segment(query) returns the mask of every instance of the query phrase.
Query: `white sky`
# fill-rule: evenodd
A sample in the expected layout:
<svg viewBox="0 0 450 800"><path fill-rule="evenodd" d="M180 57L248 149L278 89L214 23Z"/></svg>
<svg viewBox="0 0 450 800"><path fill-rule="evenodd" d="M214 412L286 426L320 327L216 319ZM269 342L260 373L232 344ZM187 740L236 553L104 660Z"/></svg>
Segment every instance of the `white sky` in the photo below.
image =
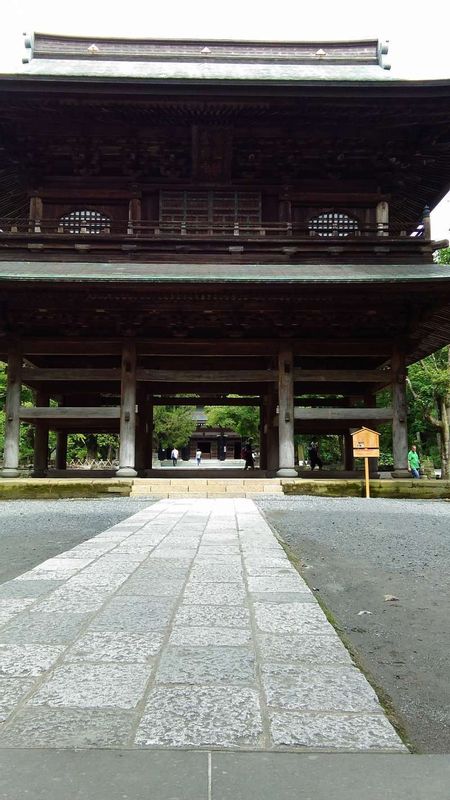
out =
<svg viewBox="0 0 450 800"><path fill-rule="evenodd" d="M3 8L0 32L0 72L19 72L24 53L22 33L41 32L93 36L125 36L147 38L209 38L297 40L376 38L390 41L388 60L392 63L391 75L411 79L450 78L450 3L439 0L318 0L242 0L159 0L126 0L122 3L111 0L76 0L70 4L59 0L9 0L7 13ZM450 226L450 196L432 214L433 237L446 239Z"/></svg>

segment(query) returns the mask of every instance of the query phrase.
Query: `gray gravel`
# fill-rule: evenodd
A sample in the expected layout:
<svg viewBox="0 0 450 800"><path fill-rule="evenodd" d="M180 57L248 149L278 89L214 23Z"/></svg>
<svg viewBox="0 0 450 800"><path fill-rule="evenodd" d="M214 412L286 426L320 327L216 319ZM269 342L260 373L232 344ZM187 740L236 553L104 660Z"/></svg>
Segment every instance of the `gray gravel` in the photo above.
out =
<svg viewBox="0 0 450 800"><path fill-rule="evenodd" d="M301 573L333 615L346 640L350 642L367 674L391 699L398 718L414 748L420 752L450 753L450 625L449 621L450 597L450 504L445 502L346 498L283 497L261 499L256 502L293 556L301 560ZM384 596L389 594L399 597L398 601L385 602ZM359 615L360 610L372 613Z"/></svg>
<svg viewBox="0 0 450 800"><path fill-rule="evenodd" d="M111 497L106 499L14 500L0 502L0 584L32 568L43 561L69 549L151 504L152 500L145 500L117 497Z"/></svg>

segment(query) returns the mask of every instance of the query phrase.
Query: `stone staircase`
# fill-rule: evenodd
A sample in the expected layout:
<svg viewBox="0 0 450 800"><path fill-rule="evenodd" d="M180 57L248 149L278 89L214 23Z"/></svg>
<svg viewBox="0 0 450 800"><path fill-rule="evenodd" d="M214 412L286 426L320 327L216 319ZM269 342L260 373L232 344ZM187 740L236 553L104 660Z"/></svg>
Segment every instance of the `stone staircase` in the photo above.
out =
<svg viewBox="0 0 450 800"><path fill-rule="evenodd" d="M251 497L261 494L284 494L280 478L168 478L137 478L132 481L130 497L179 498L185 497L212 498L232 498Z"/></svg>

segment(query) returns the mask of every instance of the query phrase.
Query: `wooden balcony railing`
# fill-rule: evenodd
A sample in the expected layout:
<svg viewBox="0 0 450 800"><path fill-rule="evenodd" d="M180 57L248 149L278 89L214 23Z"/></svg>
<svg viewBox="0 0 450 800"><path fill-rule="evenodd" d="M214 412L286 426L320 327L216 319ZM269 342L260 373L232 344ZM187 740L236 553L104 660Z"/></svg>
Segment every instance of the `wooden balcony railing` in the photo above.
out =
<svg viewBox="0 0 450 800"><path fill-rule="evenodd" d="M0 239L21 238L25 235L31 237L90 237L163 238L167 237L218 238L284 238L306 240L316 239L328 244L332 239L344 245L345 240L365 238L376 240L380 238L396 239L415 238L424 240L424 226L416 221L400 226L395 226L385 223L358 226L341 224L337 227L326 227L322 225L316 228L289 222L272 222L250 223L244 222L226 223L189 221L113 221L107 224L93 220L69 225L63 224L58 220L47 218L32 220L21 218L0 218Z"/></svg>

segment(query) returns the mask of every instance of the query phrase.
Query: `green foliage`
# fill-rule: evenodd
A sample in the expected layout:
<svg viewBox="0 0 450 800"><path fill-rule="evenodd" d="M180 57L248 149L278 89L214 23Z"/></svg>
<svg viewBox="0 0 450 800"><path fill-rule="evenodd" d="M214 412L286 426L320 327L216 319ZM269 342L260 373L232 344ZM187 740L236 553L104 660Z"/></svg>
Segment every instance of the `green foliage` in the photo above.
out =
<svg viewBox="0 0 450 800"><path fill-rule="evenodd" d="M219 428L228 429L236 432L244 440L251 438L254 444L258 446L260 436L259 432L260 418L259 406L206 406L205 411L207 418L207 426L213 428Z"/></svg>
<svg viewBox="0 0 450 800"><path fill-rule="evenodd" d="M436 259L437 263L444 264L450 264L450 248L445 248L438 251L437 251L436 255Z"/></svg>
<svg viewBox="0 0 450 800"><path fill-rule="evenodd" d="M154 406L154 434L158 444L164 449L174 447L180 448L186 445L196 428L196 422L193 416L195 410L195 406Z"/></svg>
<svg viewBox="0 0 450 800"><path fill-rule="evenodd" d="M410 366L408 370L408 383L409 387L408 398L408 420L410 439L419 438L422 444L422 455L430 456L437 465L440 461L439 449L436 436L443 406L449 397L450 389L449 346L448 346Z"/></svg>
<svg viewBox="0 0 450 800"><path fill-rule="evenodd" d="M308 446L311 441L317 442L319 446L318 450L320 457L325 465L339 467L342 462L342 450L341 437L333 434L327 435L305 435L301 434L294 437L294 441L296 448L296 457L298 452L298 446L303 447L304 459L308 459Z"/></svg>

